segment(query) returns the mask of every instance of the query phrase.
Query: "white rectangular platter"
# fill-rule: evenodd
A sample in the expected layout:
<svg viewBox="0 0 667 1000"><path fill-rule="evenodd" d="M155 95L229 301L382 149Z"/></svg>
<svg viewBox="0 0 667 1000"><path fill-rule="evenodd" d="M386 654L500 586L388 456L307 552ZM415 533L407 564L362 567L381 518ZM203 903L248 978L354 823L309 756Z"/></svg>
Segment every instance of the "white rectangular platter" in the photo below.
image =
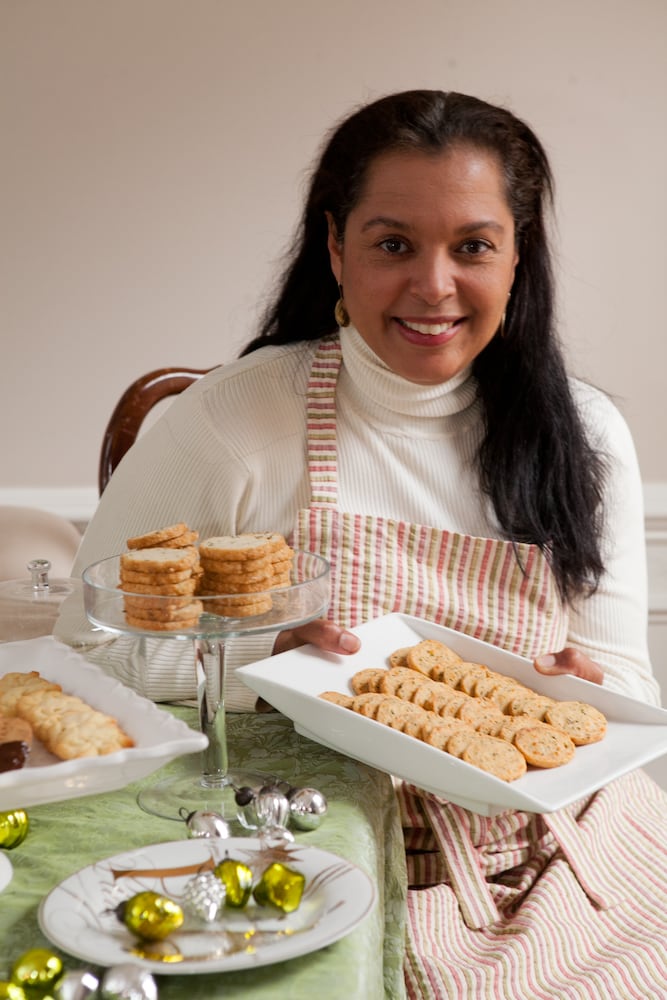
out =
<svg viewBox="0 0 667 1000"><path fill-rule="evenodd" d="M134 747L104 756L58 761L36 740L27 765L18 770L0 773L0 811L80 797L121 788L151 773L176 757L203 749L207 744L207 738L105 673L75 650L48 636L24 641L0 644L0 673L37 671L45 678L59 684L67 693L76 695L94 708L114 717L135 742Z"/></svg>
<svg viewBox="0 0 667 1000"><path fill-rule="evenodd" d="M423 620L399 614L390 614L353 629L363 643L359 652L348 657L328 654L308 645L247 666L237 671L247 685L293 722L296 730L309 738L471 810L487 816L511 808L540 813L558 810L667 752L667 711L614 693L572 676L550 677L538 674L529 661L473 638ZM564 766L547 770L531 769L521 778L509 784L418 740L318 697L326 689L351 693L349 681L353 674L364 667L387 667L387 656L393 651L427 638L439 639L465 659L481 663L524 682L535 690L561 700L582 700L594 705L607 716L608 730L603 742L577 748L574 760Z"/></svg>

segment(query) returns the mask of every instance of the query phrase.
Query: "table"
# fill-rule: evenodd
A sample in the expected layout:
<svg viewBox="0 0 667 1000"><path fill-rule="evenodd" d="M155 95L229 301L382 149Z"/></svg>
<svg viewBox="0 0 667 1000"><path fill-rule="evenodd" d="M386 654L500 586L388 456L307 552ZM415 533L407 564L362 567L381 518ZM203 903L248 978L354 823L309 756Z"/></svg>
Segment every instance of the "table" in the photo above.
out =
<svg viewBox="0 0 667 1000"><path fill-rule="evenodd" d="M360 1000L398 999L405 996L401 972L407 895L402 830L390 777L298 735L288 719L275 713L228 716L230 764L276 773L294 785L316 787L326 795L330 809L317 830L295 833L297 840L347 858L369 874L378 889L378 906L351 934L326 948L290 961L239 972L177 976L156 976L160 1000L234 1000L273 1000L277 997ZM29 947L48 947L62 957L66 969L81 969L84 963L54 948L39 931L37 913L41 898L66 876L98 859L148 844L186 839L186 825L148 815L136 805L136 793L145 784L192 767L199 755L174 761L151 776L119 791L29 808L30 830L25 841L7 854L15 872L11 883L0 895L0 980L8 978L11 963ZM162 706L196 729L197 710L182 706Z"/></svg>

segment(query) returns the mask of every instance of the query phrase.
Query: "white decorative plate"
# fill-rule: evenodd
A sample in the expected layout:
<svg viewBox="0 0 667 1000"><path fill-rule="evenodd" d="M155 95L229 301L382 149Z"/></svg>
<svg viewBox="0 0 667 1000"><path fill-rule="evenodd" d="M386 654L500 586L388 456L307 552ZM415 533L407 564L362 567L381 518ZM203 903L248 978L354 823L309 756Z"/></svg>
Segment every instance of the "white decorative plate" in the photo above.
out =
<svg viewBox="0 0 667 1000"><path fill-rule="evenodd" d="M278 852L261 850L259 840L249 838L209 839L204 838L153 845L99 861L68 877L43 899L39 912L40 928L53 944L79 959L108 967L131 961L148 971L163 974L205 973L243 969L279 962L318 950L351 932L371 911L377 898L372 882L361 870L334 854L295 843ZM214 924L206 924L188 916L181 930L173 932L161 948L178 952L167 961L152 959L136 952L144 946L120 921L114 912L119 903L144 890L154 890L180 903L186 886L198 870L209 870L227 855L250 866L257 877L275 859L305 875L305 888L299 908L287 916L250 903L242 910L226 910Z"/></svg>
<svg viewBox="0 0 667 1000"><path fill-rule="evenodd" d="M35 669L44 677L61 685L64 691L78 696L92 706L114 717L135 742L134 747L104 756L58 761L35 740L28 764L22 769L0 773L0 811L74 798L121 788L153 772L176 757L204 749L208 743L206 737L86 661L78 652L49 636L24 641L0 644L0 677L9 672L28 672Z"/></svg>
<svg viewBox="0 0 667 1000"><path fill-rule="evenodd" d="M4 890L10 882L12 878L13 872L12 866L9 860L4 853L0 852L0 893Z"/></svg>
<svg viewBox="0 0 667 1000"><path fill-rule="evenodd" d="M294 722L295 729L309 738L476 812L489 816L506 809L519 809L541 813L558 810L667 752L667 712L571 676L546 677L537 673L531 662L463 634L413 617L393 613L353 629L363 642L359 652L350 656L331 655L307 645L237 670L247 685ZM479 662L520 680L537 691L562 700L586 700L604 712L608 721L607 735L600 743L577 748L574 760L564 766L547 770L531 769L521 778L509 784L414 738L317 697L326 690L351 693L350 676L364 667L386 667L388 654L425 638L440 639L468 661Z"/></svg>

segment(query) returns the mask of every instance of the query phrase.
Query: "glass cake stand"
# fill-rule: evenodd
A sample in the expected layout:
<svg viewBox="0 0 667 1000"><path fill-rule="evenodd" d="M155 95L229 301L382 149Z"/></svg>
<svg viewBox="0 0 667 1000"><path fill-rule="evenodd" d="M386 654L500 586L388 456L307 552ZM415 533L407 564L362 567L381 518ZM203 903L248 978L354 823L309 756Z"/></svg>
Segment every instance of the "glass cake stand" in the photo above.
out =
<svg viewBox="0 0 667 1000"><path fill-rule="evenodd" d="M270 605L270 610L247 617L232 617L217 612L221 601L238 603L242 595L195 596L204 608L195 624L166 631L135 627L127 623L124 602L124 596L148 597L119 589L120 556L114 556L92 564L82 574L84 603L89 622L105 630L146 640L185 640L192 644L200 727L208 739L208 747L202 752L200 772L196 775L167 778L143 789L138 796L139 805L147 812L166 818L180 820L191 812L202 810L215 812L230 820L238 815L233 789L245 786L256 787L266 783L267 775L245 770L229 770L225 718L225 648L228 639L297 627L323 615L329 604L330 585L328 561L313 553L295 550L290 585L248 595L248 603ZM174 597L150 594L150 609L157 615L173 607Z"/></svg>

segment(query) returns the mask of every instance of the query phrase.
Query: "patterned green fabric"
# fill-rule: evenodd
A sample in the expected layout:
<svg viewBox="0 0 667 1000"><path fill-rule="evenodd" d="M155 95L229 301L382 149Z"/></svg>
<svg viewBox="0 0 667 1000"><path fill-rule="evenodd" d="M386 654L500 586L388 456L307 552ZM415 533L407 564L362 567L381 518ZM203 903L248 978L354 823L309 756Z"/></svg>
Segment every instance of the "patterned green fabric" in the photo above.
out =
<svg viewBox="0 0 667 1000"><path fill-rule="evenodd" d="M374 912L343 940L299 959L242 972L157 977L160 1000L274 999L281 996L322 1000L343 997L353 1000L378 1000L404 997L402 966L404 946L406 891L405 863L401 826L390 777L297 735L288 720L276 714L228 716L230 764L278 774L294 785L316 787L328 797L329 811L317 830L295 833L298 841L346 857L370 875L378 889L379 903ZM148 844L177 840L187 836L185 825L146 814L136 805L137 790L159 778L186 772L192 761L184 757L144 780L115 792L29 808L30 831L24 843L7 853L14 870L13 880L0 896L0 980L8 978L11 963L30 947L49 947L63 958L66 969L81 969L84 963L52 947L38 929L38 910L41 899L65 877L96 860ZM196 710L169 706L168 710L197 728Z"/></svg>

